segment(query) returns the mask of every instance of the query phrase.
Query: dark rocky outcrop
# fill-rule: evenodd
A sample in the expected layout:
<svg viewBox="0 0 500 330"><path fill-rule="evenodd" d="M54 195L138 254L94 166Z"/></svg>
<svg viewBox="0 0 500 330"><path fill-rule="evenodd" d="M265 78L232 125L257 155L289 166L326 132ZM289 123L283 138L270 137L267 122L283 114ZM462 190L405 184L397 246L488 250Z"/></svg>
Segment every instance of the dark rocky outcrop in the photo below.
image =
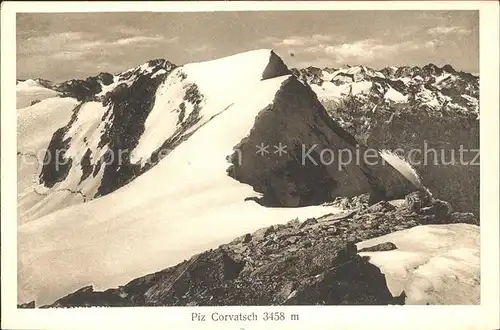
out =
<svg viewBox="0 0 500 330"><path fill-rule="evenodd" d="M102 82L102 84L107 86L113 83L114 77L112 74L106 72L102 72L97 75L97 79L101 82Z"/></svg>
<svg viewBox="0 0 500 330"><path fill-rule="evenodd" d="M461 221L474 224L476 220L469 214L454 213L444 217L440 214L423 214L409 209L407 205L395 207L384 201L363 208L341 214L329 215L301 222L294 220L282 225L276 225L243 235L226 244L197 255L175 266L136 279L121 287L100 292L87 286L45 307L106 306L165 306L272 305L361 304L365 305L382 304L404 304L404 294L394 298L388 290L384 274L365 257L358 256L358 252L373 251L388 251L398 248L389 242L357 251L355 243L423 224L447 223Z"/></svg>
<svg viewBox="0 0 500 330"><path fill-rule="evenodd" d="M26 309L35 308L35 301L31 301L31 302L20 304L17 305L17 309L18 308Z"/></svg>
<svg viewBox="0 0 500 330"><path fill-rule="evenodd" d="M79 307L102 306L107 306L122 307L131 306L131 303L123 297L120 289L112 289L101 292L94 291L92 286L88 286L78 290L75 292L59 300L53 305L49 307ZM43 306L40 308L46 308L49 306Z"/></svg>
<svg viewBox="0 0 500 330"><path fill-rule="evenodd" d="M360 249L359 252L368 252L387 251L391 251L397 249L397 247L394 243L390 242L385 242L369 247Z"/></svg>
<svg viewBox="0 0 500 330"><path fill-rule="evenodd" d="M373 201L373 196L367 193L350 198L346 197L338 197L332 202L326 203L323 205L329 205L338 207L342 209L361 209L365 208L369 205L373 204L374 200Z"/></svg>
<svg viewBox="0 0 500 330"><path fill-rule="evenodd" d="M478 225L480 224L479 218L477 218L473 213L469 213L453 212L455 213L451 213L447 221L447 223L466 223Z"/></svg>
<svg viewBox="0 0 500 330"><path fill-rule="evenodd" d="M105 195L123 186L141 173L140 165L133 164L130 160L130 151L136 147L144 130L144 124L154 105L156 91L158 87L165 78L175 67L170 62L166 61L149 73L140 74L130 85L123 83L107 94L103 103L108 109L104 116L111 118L99 142L99 147L107 145L108 151L103 160L106 164L102 180L95 197ZM164 74L154 74L161 69L166 69ZM121 155L118 162L116 155ZM112 156L114 161L110 161Z"/></svg>
<svg viewBox="0 0 500 330"><path fill-rule="evenodd" d="M99 81L96 77L89 77L85 80L75 79L64 82L56 87L56 90L62 93L64 97L71 97L75 98L80 101L88 101L95 100L95 95L101 92L102 88Z"/></svg>
<svg viewBox="0 0 500 330"><path fill-rule="evenodd" d="M39 174L39 183L51 188L57 183L63 181L67 176L71 168L73 162L71 158L67 158L65 154L68 149L71 139L71 138L65 136L72 124L76 121L78 113L83 103L79 103L74 109L70 120L67 125L58 129L53 135L45 153L42 169Z"/></svg>
<svg viewBox="0 0 500 330"><path fill-rule="evenodd" d="M63 181L67 176L72 165L72 158L65 158L65 153L69 146L70 139L65 138L64 135L68 130L64 127L57 130L54 134L48 146L44 159L42 170L39 175L40 179L39 181L49 188L53 187L57 183Z"/></svg>
<svg viewBox="0 0 500 330"><path fill-rule="evenodd" d="M268 79L280 76L286 75L291 73L287 66L286 65L281 58L274 53L274 51L270 51L270 57L268 63L266 67L262 73L262 80Z"/></svg>
<svg viewBox="0 0 500 330"><path fill-rule="evenodd" d="M62 93L62 97L72 97L82 102L87 101L93 101L97 100L96 94L100 93L102 90L102 85L107 86L114 82L114 77L111 73L102 72L95 76L89 77L84 80L80 79L72 79L55 85L51 85L50 88Z"/></svg>
<svg viewBox="0 0 500 330"><path fill-rule="evenodd" d="M416 212L420 211L423 208L427 207L431 204L432 200L432 198L429 193L423 190L420 190L413 192L405 196L405 203L409 210Z"/></svg>
<svg viewBox="0 0 500 330"><path fill-rule="evenodd" d="M372 160L371 164L365 163L364 156L356 157L356 155L365 155L367 148L358 144L355 138L346 131L329 116L310 87L292 77L284 81L275 97L273 103L260 112L249 135L234 147L240 152L233 155L232 165L228 170L229 175L237 180L251 185L257 191L263 194L260 204L272 206L294 206L313 205L331 201L340 196L351 197L368 192L375 200L400 198L417 188L391 166L383 163L379 155L373 149L374 157L378 157L379 161ZM264 142L271 146L287 145L286 154L276 154L273 149L265 158L255 152L255 146ZM240 163L236 161L238 155L243 154L244 161ZM351 156L350 160L341 158Z"/></svg>
<svg viewBox="0 0 500 330"><path fill-rule="evenodd" d="M82 175L80 179L80 183L82 182L93 173L93 167L90 160L91 150L87 149L81 160L80 164L82 171Z"/></svg>

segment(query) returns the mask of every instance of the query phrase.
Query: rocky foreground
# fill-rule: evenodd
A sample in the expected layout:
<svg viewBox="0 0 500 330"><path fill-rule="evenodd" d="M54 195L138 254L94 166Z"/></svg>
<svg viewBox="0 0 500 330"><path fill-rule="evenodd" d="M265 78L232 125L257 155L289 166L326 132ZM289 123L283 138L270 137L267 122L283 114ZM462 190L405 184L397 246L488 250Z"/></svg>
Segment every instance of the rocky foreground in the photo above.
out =
<svg viewBox="0 0 500 330"><path fill-rule="evenodd" d="M355 243L421 225L436 224L465 223L479 225L478 220L470 213L452 213L448 203L431 198L423 192L413 192L404 200L388 202L380 201L370 206L369 196L363 195L351 199L339 198L333 203L346 209L345 213L312 218L302 222L293 220L284 225L271 226L239 237L229 243L197 255L175 266L136 279L121 287L95 292L92 286L85 287L58 300L52 304L44 307L133 306L262 305L311 305L322 304L333 305L352 304L373 305L404 304L406 296L404 291L395 298L388 289L386 277L379 268L370 262L370 258L359 256L359 252L387 251L399 249L394 243L386 242L358 250ZM35 303L31 302L18 307L33 308Z"/></svg>

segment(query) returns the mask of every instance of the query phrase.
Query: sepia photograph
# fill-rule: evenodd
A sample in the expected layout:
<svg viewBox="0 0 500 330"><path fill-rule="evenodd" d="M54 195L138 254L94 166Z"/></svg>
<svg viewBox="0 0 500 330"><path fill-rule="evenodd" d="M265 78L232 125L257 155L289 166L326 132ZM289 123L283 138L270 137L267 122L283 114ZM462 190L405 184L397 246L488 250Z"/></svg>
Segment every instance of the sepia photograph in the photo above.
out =
<svg viewBox="0 0 500 330"><path fill-rule="evenodd" d="M498 225L498 213L485 208L484 198L493 198L489 207L498 209L498 189L483 197L485 184L498 185L483 176L485 160L494 174L498 167L498 150L486 145L496 158L480 155L480 137L498 116L498 104L480 102L484 84L480 63L480 9L395 9L269 10L254 10L90 11L15 11L15 22L15 62L8 63L17 78L10 105L5 107L2 83L2 113L11 112L11 135L7 137L2 118L2 195L10 194L14 204L2 200L2 212L9 203L10 215L1 220L11 222L13 240L15 310L22 312L48 311L129 310L136 307L233 307L232 311L193 309L185 323L236 322L232 329L250 329L251 322L301 322L304 314L279 308L290 306L468 306L484 306L484 295L481 225ZM11 159L16 184L5 189L5 158ZM238 310L237 305L274 308ZM489 131L489 136L498 142L498 131ZM2 291L4 296L4 268L2 264Z"/></svg>

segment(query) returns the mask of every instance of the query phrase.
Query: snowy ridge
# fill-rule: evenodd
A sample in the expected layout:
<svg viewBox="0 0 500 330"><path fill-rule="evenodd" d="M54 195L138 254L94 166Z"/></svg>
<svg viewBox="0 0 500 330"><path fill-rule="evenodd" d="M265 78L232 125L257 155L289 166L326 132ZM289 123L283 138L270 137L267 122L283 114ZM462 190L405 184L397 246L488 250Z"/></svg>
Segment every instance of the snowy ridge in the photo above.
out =
<svg viewBox="0 0 500 330"><path fill-rule="evenodd" d="M222 88L215 88L209 84L211 78L204 75L217 72L200 63L150 79L157 72L149 72L138 77L129 88L143 90L143 83L154 86L153 94L159 98L152 102L150 97L141 100L141 105L150 104L148 108L142 107L136 113L149 109L148 113L156 118L145 124L147 132L138 137L133 157L144 158L173 130L172 120L179 121L171 113L164 93L171 93L172 102L194 102L190 107L197 105L201 108L192 123L198 126L197 132L172 149L166 158L121 188L100 198L71 206L66 205L56 212L52 207L46 216L32 219L19 227L19 259L21 271L19 300L35 299L41 303L45 303L86 283L93 283L99 287L109 286L178 261L206 248L246 231L298 217L304 219L314 215L335 212L335 208L321 206L306 208L265 208L253 202L245 202L245 198L259 195L248 185L242 184L227 175L226 170L231 164L227 160L233 149L250 131L259 112L271 103L277 91L289 76L280 74L285 71L282 67L273 69L278 76L273 78L268 67L271 51L264 50L247 54L255 63L254 69L259 69L257 74L244 70L248 56L227 59L234 67L225 67L224 72L234 72L233 80ZM65 156L74 160L65 177L50 189L70 186L82 189L91 194L109 173L96 162L98 156L122 143L112 132L114 126L119 124L112 118L122 114L120 92L116 87L104 103L86 102L75 111L73 118L64 128L60 141L68 141L68 148ZM87 166L92 166L92 173L97 170L97 176L90 175L82 180L82 162L76 159L90 149ZM226 88L235 82L243 87L238 94L228 94ZM171 130L153 130L155 121L160 127L168 123ZM188 96L184 86L196 86L196 93ZM142 169L142 165L131 162L127 166ZM186 106L185 114L188 119L193 110ZM151 252L152 258L143 259L144 251ZM199 120L210 121L210 125L198 125ZM103 140L101 130L103 126L108 133ZM116 172L119 165L106 165ZM267 71L268 79L262 80ZM198 102L200 94L204 101Z"/></svg>
<svg viewBox="0 0 500 330"><path fill-rule="evenodd" d="M17 137L18 183L17 187L18 191L18 199L19 221L23 222L29 218L35 218L39 217L39 211L43 211L41 215L65 206L65 200L75 198L81 203L81 197L73 196L68 192L59 192L52 197L57 200L53 203L50 202L37 192L45 192L46 188L39 184L38 177L42 167L46 149L55 131L66 124L70 120L72 111L78 104L77 100L70 98L65 98L54 97L45 99L40 102L26 108L18 110L17 115Z"/></svg>
<svg viewBox="0 0 500 330"><path fill-rule="evenodd" d="M270 50L258 50L230 56L212 61L188 64L173 71L157 90L155 104L145 123L145 133L140 138L138 145L132 152L131 159L132 163L140 160L142 166L154 151L161 147L162 143L173 137L179 139L190 134L233 104L233 101L242 97L260 83L268 66L278 61L277 56ZM213 78L218 76L224 72L224 77L214 84ZM286 67L278 69L284 71L274 73L278 75L287 71ZM174 104L175 100L184 100L179 104Z"/></svg>
<svg viewBox="0 0 500 330"><path fill-rule="evenodd" d="M47 213L54 211L54 203L45 203L52 198L51 192L64 192L79 191L78 196L65 196L66 202L60 204L62 208L71 204L89 200L109 193L121 187L152 167L162 158L207 122L223 111L259 83L267 75L271 77L288 73L288 69L271 50L257 50L207 62L189 64L178 68L166 60L154 60L112 77L102 73L95 78L84 80L72 80L56 85L56 89L63 90L82 102L73 110L72 119L55 133L48 145L48 155L50 159L61 157L62 169L52 163L44 164L40 174L40 187L32 192L39 199L40 192L48 196L32 207L38 211L21 210L21 214L32 215L21 219L23 223L45 214L42 205L47 204ZM217 84L212 84L213 77L227 71L226 77ZM65 151L60 157L56 149L62 147ZM99 92L98 83L106 87Z"/></svg>
<svg viewBox="0 0 500 330"><path fill-rule="evenodd" d="M45 85L38 79L35 80L31 79L22 81L18 81L16 85L16 89L17 103L16 108L21 109L27 107L45 99L58 96L61 94L54 90L49 88Z"/></svg>

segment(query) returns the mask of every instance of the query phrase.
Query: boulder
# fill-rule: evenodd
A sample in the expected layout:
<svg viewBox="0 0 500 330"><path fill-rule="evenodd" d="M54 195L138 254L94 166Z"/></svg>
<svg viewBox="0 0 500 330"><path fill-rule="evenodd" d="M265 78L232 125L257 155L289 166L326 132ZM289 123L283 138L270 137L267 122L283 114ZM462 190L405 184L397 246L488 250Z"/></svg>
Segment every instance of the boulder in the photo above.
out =
<svg viewBox="0 0 500 330"><path fill-rule="evenodd" d="M389 251L397 249L397 247L394 243L390 242L385 242L376 245L360 249L359 252L366 252L385 251Z"/></svg>
<svg viewBox="0 0 500 330"><path fill-rule="evenodd" d="M409 210L413 212L417 212L421 209L425 207L430 206L432 199L432 198L429 194L429 193L423 190L417 190L405 196L406 206Z"/></svg>

